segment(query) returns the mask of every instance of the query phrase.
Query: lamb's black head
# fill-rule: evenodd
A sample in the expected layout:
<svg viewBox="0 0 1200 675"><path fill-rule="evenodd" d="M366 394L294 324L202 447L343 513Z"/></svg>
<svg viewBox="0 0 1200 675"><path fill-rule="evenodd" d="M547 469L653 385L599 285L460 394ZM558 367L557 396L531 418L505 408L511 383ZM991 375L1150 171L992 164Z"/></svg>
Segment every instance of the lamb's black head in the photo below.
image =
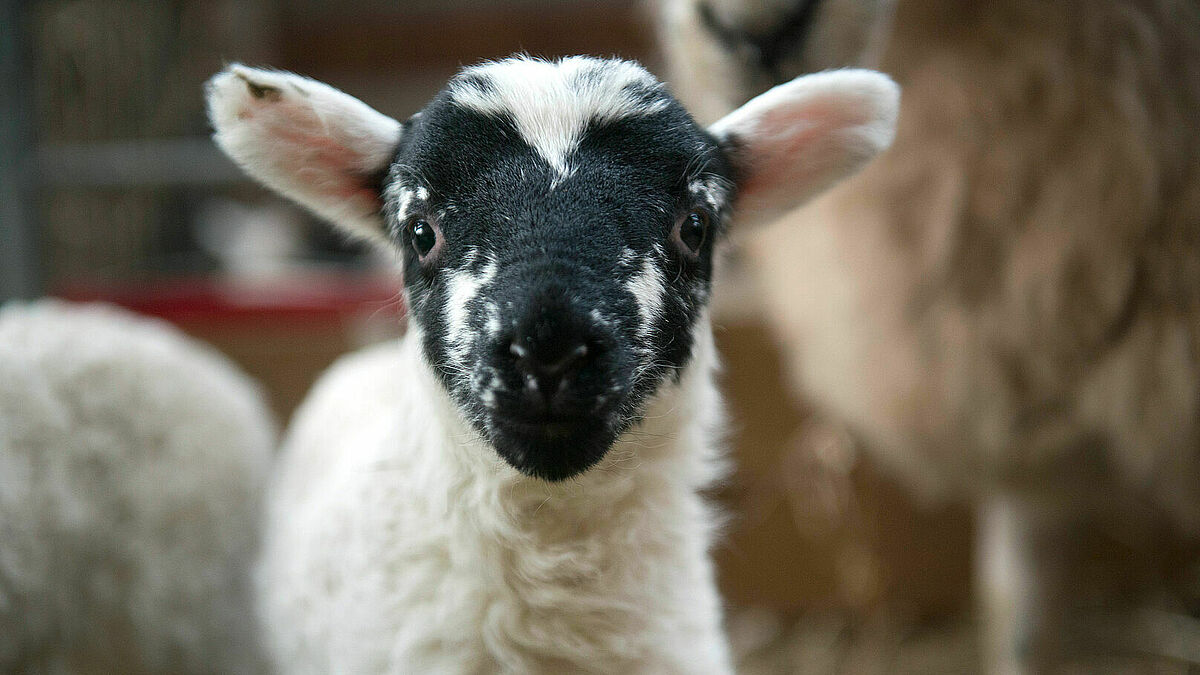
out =
<svg viewBox="0 0 1200 675"><path fill-rule="evenodd" d="M465 417L505 460L525 474L556 480L575 475L596 463L622 432L638 422L652 394L687 367L709 296L715 245L720 241L735 195L740 212L765 213L784 209L860 166L890 141L897 92L885 77L856 70L805 78L757 98L708 130L701 129L653 76L631 62L576 57L554 62L520 58L469 68L403 126L322 84L291 75L234 67L210 81L209 106L220 145L253 175L348 229L389 245L400 252L412 325L434 370Z"/></svg>
<svg viewBox="0 0 1200 675"><path fill-rule="evenodd" d="M524 472L554 480L573 475L597 462L619 434L638 419L648 396L687 364L694 330L709 295L713 250L732 196L732 172L716 141L645 70L629 62L574 58L557 63L520 59L479 66L463 72L419 114L404 125L397 154L384 188L386 224L403 257L406 290L427 356L461 410L507 461Z"/></svg>

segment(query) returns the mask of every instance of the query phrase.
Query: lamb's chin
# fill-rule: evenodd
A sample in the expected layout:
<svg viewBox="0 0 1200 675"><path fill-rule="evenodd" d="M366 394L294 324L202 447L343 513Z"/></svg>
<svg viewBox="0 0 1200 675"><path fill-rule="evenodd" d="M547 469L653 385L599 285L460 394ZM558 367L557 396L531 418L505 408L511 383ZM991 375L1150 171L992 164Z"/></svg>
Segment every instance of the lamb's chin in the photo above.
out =
<svg viewBox="0 0 1200 675"><path fill-rule="evenodd" d="M488 435L495 450L509 465L526 476L556 482L576 477L596 465L604 456L616 439L616 434L603 418L584 418L567 422L521 423L494 420Z"/></svg>

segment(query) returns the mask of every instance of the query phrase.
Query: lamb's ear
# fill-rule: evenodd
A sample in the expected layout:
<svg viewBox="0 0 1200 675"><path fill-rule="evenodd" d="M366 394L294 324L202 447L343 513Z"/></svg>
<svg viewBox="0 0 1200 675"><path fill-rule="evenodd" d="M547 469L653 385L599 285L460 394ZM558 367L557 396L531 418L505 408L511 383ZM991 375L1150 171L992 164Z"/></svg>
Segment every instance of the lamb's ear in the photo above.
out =
<svg viewBox="0 0 1200 675"><path fill-rule="evenodd" d="M728 151L737 171L739 194L734 209L738 224L770 220L797 206L863 167L870 159L889 146L894 136L899 104L899 88L888 76L869 70L838 70L803 76L765 92L712 125L709 130Z"/></svg>
<svg viewBox="0 0 1200 675"><path fill-rule="evenodd" d="M401 125L355 98L319 82L293 74L250 68L235 63L210 79L206 86L207 105L216 143L252 177L349 232L362 237L380 240L384 235L379 188L380 176L388 167L399 142Z"/></svg>

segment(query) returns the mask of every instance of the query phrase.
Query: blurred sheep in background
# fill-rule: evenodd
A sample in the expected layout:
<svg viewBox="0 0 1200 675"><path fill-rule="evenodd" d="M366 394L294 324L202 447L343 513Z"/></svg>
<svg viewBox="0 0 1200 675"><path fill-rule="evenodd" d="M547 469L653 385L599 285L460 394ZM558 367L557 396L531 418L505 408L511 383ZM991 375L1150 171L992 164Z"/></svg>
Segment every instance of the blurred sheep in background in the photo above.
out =
<svg viewBox="0 0 1200 675"><path fill-rule="evenodd" d="M835 431L844 426L878 464L922 497L967 501L977 508L977 578L986 658L996 672L1020 672L1053 666L1200 663L1200 626L1192 616L1200 590L1196 557L1200 510L1200 6L1176 0L998 0L978 3L953 0L664 0L661 29L673 86L702 119L713 119L765 88L812 70L853 65L879 68L904 88L897 142L867 170L748 242L766 310L789 357L793 383Z"/></svg>
<svg viewBox="0 0 1200 675"><path fill-rule="evenodd" d="M224 357L162 323L103 306L82 306L47 300L29 304L11 303L0 309L0 673L261 673L248 570L258 542L260 498L275 442L273 425L259 390Z"/></svg>

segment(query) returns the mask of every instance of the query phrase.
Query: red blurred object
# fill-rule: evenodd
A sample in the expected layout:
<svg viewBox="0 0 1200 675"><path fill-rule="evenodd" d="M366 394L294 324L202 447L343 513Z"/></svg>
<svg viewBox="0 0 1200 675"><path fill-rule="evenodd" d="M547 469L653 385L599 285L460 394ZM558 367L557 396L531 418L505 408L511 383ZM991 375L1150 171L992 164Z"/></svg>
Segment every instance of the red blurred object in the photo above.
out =
<svg viewBox="0 0 1200 675"><path fill-rule="evenodd" d="M398 319L405 314L400 281L387 275L320 272L304 272L282 278L252 280L205 277L177 277L144 282L112 282L74 281L59 285L52 294L71 301L87 302L96 301L107 302L147 315L159 317L178 324L281 321L301 323L317 323L340 320L365 313L390 315Z"/></svg>

